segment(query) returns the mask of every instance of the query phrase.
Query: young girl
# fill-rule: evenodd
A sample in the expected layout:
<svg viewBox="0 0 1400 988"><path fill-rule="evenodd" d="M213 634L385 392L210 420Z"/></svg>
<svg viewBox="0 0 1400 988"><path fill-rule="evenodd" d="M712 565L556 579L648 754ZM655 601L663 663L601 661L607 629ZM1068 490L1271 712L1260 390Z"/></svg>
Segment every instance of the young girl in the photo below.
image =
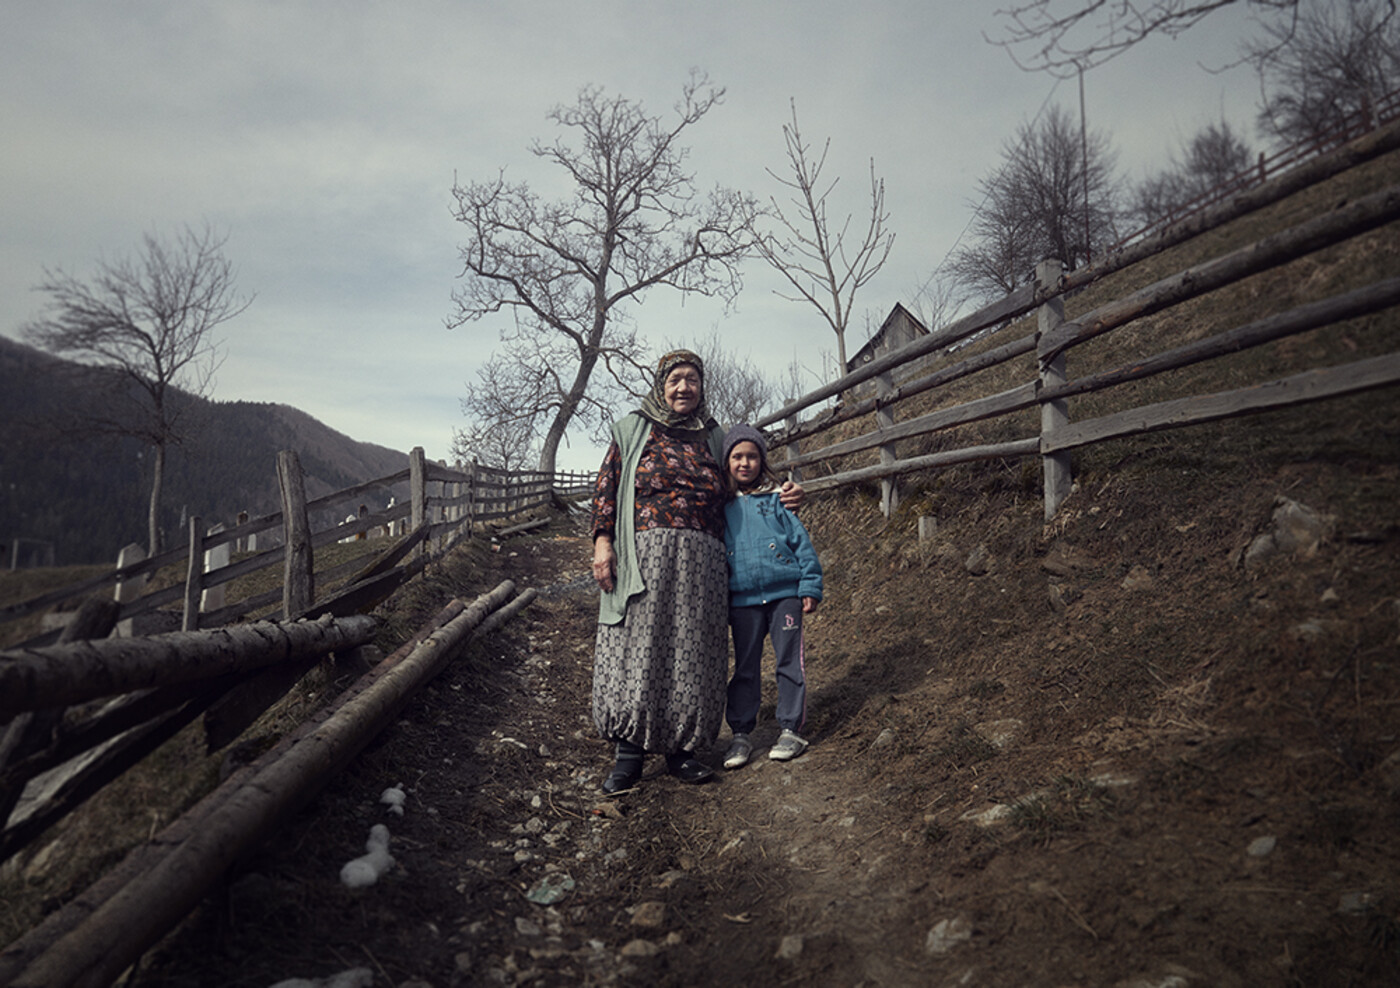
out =
<svg viewBox="0 0 1400 988"><path fill-rule="evenodd" d="M766 439L757 429L741 423L728 431L723 446L728 486L732 497L725 506L725 540L729 564L730 620L735 652L735 668L728 686L726 719L734 735L723 764L727 770L746 765L753 749L749 736L757 724L761 691L761 657L765 635L771 638L775 654L778 695L776 717L782 732L768 756L784 762L801 754L809 744L798 733L804 725L806 708L802 616L813 611L822 597L822 569L805 527L778 501L777 480L766 463Z"/></svg>

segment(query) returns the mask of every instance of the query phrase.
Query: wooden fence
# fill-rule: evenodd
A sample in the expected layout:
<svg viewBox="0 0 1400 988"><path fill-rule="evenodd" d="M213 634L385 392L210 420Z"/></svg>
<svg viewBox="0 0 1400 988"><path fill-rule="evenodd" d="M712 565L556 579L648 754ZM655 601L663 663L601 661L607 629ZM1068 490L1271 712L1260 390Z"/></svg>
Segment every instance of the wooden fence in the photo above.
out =
<svg viewBox="0 0 1400 988"><path fill-rule="evenodd" d="M405 470L307 502L297 454L283 450L277 464L282 496L282 511L205 535L199 518L191 519L188 544L148 560L125 563L109 574L0 609L0 618L13 619L80 597L84 602L63 626L0 653L0 862L6 859L201 715L208 747L215 751L233 740L317 664L333 653L347 670L360 663L358 650L371 639L376 622L361 615L475 528L514 517L549 500L557 490L576 494L591 488L592 474L511 472L474 465L456 470L430 463L416 447ZM382 550L338 567L315 570L315 549L334 542L356 539L374 528L405 533ZM200 609L209 591L239 577L281 565L282 585L212 611ZM405 482L410 493L407 503L373 513L356 513L341 524L313 532L308 520ZM112 634L120 624L178 602L181 630L154 635ZM277 529L283 545L210 570L208 563L215 551ZM185 581L138 596L128 593L158 569L186 561ZM273 610L252 623L231 623L270 606ZM340 583L318 597L315 589ZM99 592L115 583L115 595Z"/></svg>
<svg viewBox="0 0 1400 988"><path fill-rule="evenodd" d="M791 403L755 423L762 428L784 423L772 446L786 448L786 459L773 464L800 477L810 492L879 479L887 516L898 504L897 476L969 462L998 458L1039 457L1042 462L1045 518L1052 518L1072 487L1070 451L1090 444L1351 394L1400 383L1400 352L1383 352L1363 359L1209 394L1189 394L1080 421L1070 421L1067 399L1155 376L1400 304L1400 277L1381 277L1361 287L1258 319L1203 339L1151 353L1132 353L1126 362L1076 378L1070 377L1067 356L1084 343L1214 291L1362 236L1400 218L1400 184L1343 203L1214 258L1197 263L1065 320L1065 298L1103 282L1106 277L1400 148L1400 123L1393 123L1124 248L1093 266L1065 274L1057 260L1040 264L1033 282L940 330L924 336ZM1028 354L1035 354L1035 371L1011 387L896 422L895 412L913 396L933 391ZM898 443L974 422L980 422L1038 409L1039 430L1019 438L901 458ZM1036 315L1036 327L1025 335L959 359L958 345ZM877 385L874 397L842 404L801 424L797 413L873 379ZM838 425L873 416L873 429L817 448L809 439ZM872 452L879 462L813 475L815 465Z"/></svg>
<svg viewBox="0 0 1400 988"><path fill-rule="evenodd" d="M1110 250L1115 251L1139 240L1145 239L1212 206L1293 168L1311 158L1334 149L1400 118L1400 89L1381 97L1372 105L1346 119L1332 132L1307 139L1268 154L1261 151L1256 162L1196 197L1178 206L1119 240Z"/></svg>
<svg viewBox="0 0 1400 988"><path fill-rule="evenodd" d="M568 471L547 475L532 471L508 471L472 464L453 469L427 460L421 448L412 450L405 469L307 501L298 457L291 450L281 453L277 464L282 510L230 526L207 528L205 519L191 517L185 543L148 559L138 546L127 546L114 569L92 579L0 607L0 624L61 607L112 586L127 632L219 627L253 615L272 620L315 613L349 614L381 599L475 528L506 519L547 502L554 492L576 494L590 487L592 474ZM393 533L397 540L368 563L363 556L335 567L315 569L315 549L335 543L361 539L374 532ZM283 578L274 589L222 604L223 588L232 581L278 566L283 567ZM148 583L159 570L184 564L184 582L147 590ZM362 503L373 494L395 503L389 492L407 488L407 500L372 513ZM279 544L231 562L231 548L257 546L270 538ZM59 626L22 642L26 647L54 643L63 631ZM352 514L343 522L312 532L311 518L339 517L348 507ZM317 589L335 586L335 593L317 596Z"/></svg>

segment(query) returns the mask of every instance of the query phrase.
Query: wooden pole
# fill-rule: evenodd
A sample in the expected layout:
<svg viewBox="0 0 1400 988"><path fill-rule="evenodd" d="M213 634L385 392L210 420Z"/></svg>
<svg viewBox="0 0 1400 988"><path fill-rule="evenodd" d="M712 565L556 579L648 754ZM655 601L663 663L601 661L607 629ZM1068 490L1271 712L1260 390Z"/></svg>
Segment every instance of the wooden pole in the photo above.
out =
<svg viewBox="0 0 1400 988"><path fill-rule="evenodd" d="M250 670L362 644L371 638L378 621L367 616L279 623L259 622L205 631L180 632L135 639L113 638L0 652L0 719L29 710L68 705L158 686L209 679L230 672Z"/></svg>
<svg viewBox="0 0 1400 988"><path fill-rule="evenodd" d="M478 511L478 501L479 495L478 490L479 480L477 459L473 458L468 467L467 531L470 535L475 529Z"/></svg>
<svg viewBox="0 0 1400 988"><path fill-rule="evenodd" d="M1066 382L1065 357L1062 350L1046 360L1040 347L1041 341L1051 336L1064 320L1064 297L1056 294L1041 305L1038 313L1037 346L1042 357L1039 363L1039 387L1044 388L1061 386ZM1044 517L1047 521L1054 517L1060 505L1069 494L1072 486L1071 462L1067 452L1042 454L1044 503ZM1068 425L1067 401L1063 398L1041 403L1041 424L1042 446L1059 429ZM1062 262L1056 259L1041 261L1036 268L1037 293L1054 291L1058 286L1062 272Z"/></svg>
<svg viewBox="0 0 1400 988"><path fill-rule="evenodd" d="M411 516L410 517L410 530L417 531L426 521L426 459L423 447L414 447L409 454ZM417 551L417 556L431 555L431 544L420 547Z"/></svg>
<svg viewBox="0 0 1400 988"><path fill-rule="evenodd" d="M12 767L48 745L62 724L64 711L60 708L47 708L17 714L0 733L0 779L7 778ZM101 595L94 595L85 600L61 634L60 642L64 644L96 638L105 638L115 626L119 609L118 603ZM0 782L0 832L4 828L23 790L23 784Z"/></svg>
<svg viewBox="0 0 1400 988"><path fill-rule="evenodd" d="M788 459L793 459L801 455L801 446L797 440L789 440L785 447ZM800 467L793 467L787 470L788 479L800 483L802 479L802 472ZM787 433L791 434L797 429L798 421L796 413L787 417L786 422ZM727 465L721 464L721 471L727 470Z"/></svg>
<svg viewBox="0 0 1400 988"><path fill-rule="evenodd" d="M203 588L203 559L204 555L202 526L200 516L194 515L189 517L188 540L188 554L187 573L183 606L182 631L199 630L200 600Z"/></svg>
<svg viewBox="0 0 1400 988"><path fill-rule="evenodd" d="M876 382L877 398L875 416L877 432L889 429L895 424L892 408L879 400L894 393L893 372L886 372L877 377ZM898 507L899 499L897 481L894 475L881 478L881 509L884 516L889 519ZM883 465L891 464L897 461L896 449L894 441L879 445L879 462Z"/></svg>
<svg viewBox="0 0 1400 988"><path fill-rule="evenodd" d="M283 619L292 620L304 614L311 606L314 599L314 568L309 520L307 514L304 478L297 454L291 450L281 450L278 455L278 477L281 494L285 541L285 552L283 598Z"/></svg>

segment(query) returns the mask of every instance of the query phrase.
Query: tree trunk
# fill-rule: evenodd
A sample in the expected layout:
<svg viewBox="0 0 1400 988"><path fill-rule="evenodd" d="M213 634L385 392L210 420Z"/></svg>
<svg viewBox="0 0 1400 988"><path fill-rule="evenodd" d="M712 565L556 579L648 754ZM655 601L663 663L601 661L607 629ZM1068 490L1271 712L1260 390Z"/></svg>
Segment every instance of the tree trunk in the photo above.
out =
<svg viewBox="0 0 1400 988"><path fill-rule="evenodd" d="M543 443L537 469L552 477L555 471L558 448L573 417L585 393L592 373L599 358L598 345L602 338L606 322L605 315L600 314L595 322L594 330L590 335L589 345L581 361L573 383L561 401L561 405L549 427Z"/></svg>
<svg viewBox="0 0 1400 988"><path fill-rule="evenodd" d="M164 443L154 443L153 477L148 512L148 541L149 547L148 558L158 554L163 550L159 520L159 509L163 486L163 476L165 464L166 447Z"/></svg>

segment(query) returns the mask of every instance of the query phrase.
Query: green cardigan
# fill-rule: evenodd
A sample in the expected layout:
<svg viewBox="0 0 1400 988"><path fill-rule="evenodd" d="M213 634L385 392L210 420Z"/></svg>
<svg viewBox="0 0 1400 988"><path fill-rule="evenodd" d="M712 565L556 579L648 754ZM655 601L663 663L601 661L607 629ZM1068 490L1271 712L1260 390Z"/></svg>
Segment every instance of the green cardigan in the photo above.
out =
<svg viewBox="0 0 1400 988"><path fill-rule="evenodd" d="M612 426L612 438L619 448L621 463L613 541L616 563L616 574L613 590L601 592L599 608L599 623L613 625L623 622L628 600L646 590L637 559L635 536L635 475L645 443L651 432L652 421L633 411ZM707 437L714 460L719 465L723 455L724 430L714 424L708 431Z"/></svg>

